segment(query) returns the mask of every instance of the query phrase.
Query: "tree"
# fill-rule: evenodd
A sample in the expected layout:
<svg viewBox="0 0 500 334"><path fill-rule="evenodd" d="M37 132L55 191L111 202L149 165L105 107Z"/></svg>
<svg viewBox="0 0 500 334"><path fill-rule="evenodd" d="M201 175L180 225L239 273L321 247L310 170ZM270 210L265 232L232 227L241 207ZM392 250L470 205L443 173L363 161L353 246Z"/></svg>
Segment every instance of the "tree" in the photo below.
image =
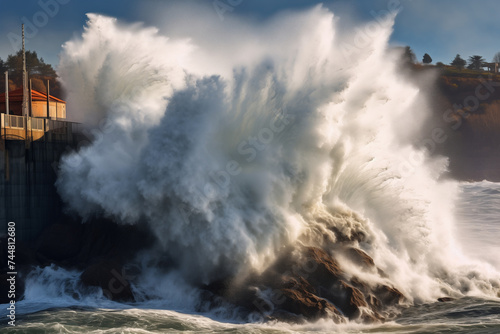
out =
<svg viewBox="0 0 500 334"><path fill-rule="evenodd" d="M38 90L42 92L46 92L46 83L49 79L51 89L50 90L51 95L62 97L62 88L60 84L57 80L57 74L50 64L46 64L42 58L38 58L36 51L26 51L26 67L29 78L32 79L33 85L33 89ZM22 87L23 57L21 49L16 54L8 56L7 61L3 64L9 72L9 77L12 82L10 89L14 89Z"/></svg>
<svg viewBox="0 0 500 334"><path fill-rule="evenodd" d="M436 65L438 67L444 67L445 65L445 64L441 62L437 62Z"/></svg>
<svg viewBox="0 0 500 334"><path fill-rule="evenodd" d="M43 58L39 59L36 51L26 51L26 68L29 76L37 75L45 77L57 78L57 74L56 73L50 64L45 64ZM10 55L8 56L6 64L10 72L15 76L21 76L22 79L23 59L22 50L20 50L14 55Z"/></svg>
<svg viewBox="0 0 500 334"><path fill-rule="evenodd" d="M424 64L428 64L432 63L432 59L426 52L423 57L422 63L423 62Z"/></svg>
<svg viewBox="0 0 500 334"><path fill-rule="evenodd" d="M500 52L497 52L494 56L492 62L495 63L500 63Z"/></svg>
<svg viewBox="0 0 500 334"><path fill-rule="evenodd" d="M466 63L466 61L462 58L461 58L459 54L457 54L453 61L452 60L451 65L457 67L459 69L463 69L465 67Z"/></svg>
<svg viewBox="0 0 500 334"><path fill-rule="evenodd" d="M416 58L415 54L411 48L409 47L411 46L406 46L404 51L403 58L404 63L414 64L416 62Z"/></svg>
<svg viewBox="0 0 500 334"><path fill-rule="evenodd" d="M5 62L0 58L0 94L4 93L5 89L5 85L4 74L8 69L6 66Z"/></svg>
<svg viewBox="0 0 500 334"><path fill-rule="evenodd" d="M471 69L476 70L480 70L483 66L483 64L485 61L482 56L476 55L474 55L469 57L469 64L468 68Z"/></svg>

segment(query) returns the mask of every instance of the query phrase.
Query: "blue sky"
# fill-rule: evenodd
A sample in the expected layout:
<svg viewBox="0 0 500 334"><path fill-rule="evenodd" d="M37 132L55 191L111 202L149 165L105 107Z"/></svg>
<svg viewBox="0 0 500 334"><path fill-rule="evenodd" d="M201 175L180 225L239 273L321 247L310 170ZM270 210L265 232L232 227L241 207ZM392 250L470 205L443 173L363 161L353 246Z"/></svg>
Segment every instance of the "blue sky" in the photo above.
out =
<svg viewBox="0 0 500 334"><path fill-rule="evenodd" d="M282 11L302 9L322 3L333 11L340 20L340 24L372 20L382 11L392 7L399 8L391 43L395 45L410 45L420 61L424 53L429 53L435 62L440 61L448 64L458 52L464 59L471 55L478 54L490 61L494 54L500 50L500 1L496 0L360 0L319 1L311 0L215 0L228 4L232 9L224 14L256 21L266 20ZM9 1L1 0L0 21L0 58L4 59L16 51L16 35L20 36L20 24L26 22L27 48L35 51L49 63L57 66L59 53L64 42L81 33L86 19L85 14L89 12L106 14L128 22L142 22L146 25L159 25L162 19L168 20L169 8L188 3L195 3L203 9L196 11L196 15L209 15L218 17L211 0L37 0ZM186 20L195 20L197 17L191 17Z"/></svg>

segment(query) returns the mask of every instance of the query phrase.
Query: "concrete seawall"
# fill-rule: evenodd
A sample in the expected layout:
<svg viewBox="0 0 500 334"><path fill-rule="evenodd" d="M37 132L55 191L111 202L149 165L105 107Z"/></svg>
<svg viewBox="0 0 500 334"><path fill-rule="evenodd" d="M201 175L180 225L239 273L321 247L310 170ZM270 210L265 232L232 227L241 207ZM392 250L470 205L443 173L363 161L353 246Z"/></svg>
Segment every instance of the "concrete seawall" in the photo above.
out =
<svg viewBox="0 0 500 334"><path fill-rule="evenodd" d="M16 237L23 241L32 241L40 234L44 227L57 221L61 217L63 208L61 200L54 185L57 177L57 165L62 155L74 146L67 142L47 141L42 140L29 143L28 149L24 140L6 140L1 142L2 148L0 155L0 234L5 234L8 222L16 222Z"/></svg>

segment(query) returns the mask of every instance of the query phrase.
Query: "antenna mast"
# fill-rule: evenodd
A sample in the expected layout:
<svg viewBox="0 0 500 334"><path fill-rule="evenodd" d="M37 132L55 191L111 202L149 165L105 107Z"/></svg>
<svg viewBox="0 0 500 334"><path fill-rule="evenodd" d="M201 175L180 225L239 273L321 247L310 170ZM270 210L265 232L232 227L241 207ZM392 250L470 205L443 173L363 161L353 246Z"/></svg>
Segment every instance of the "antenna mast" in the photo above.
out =
<svg viewBox="0 0 500 334"><path fill-rule="evenodd" d="M27 76L26 63L25 42L24 23L22 26L22 43L23 65L23 95L22 110L23 116L28 116L28 97Z"/></svg>

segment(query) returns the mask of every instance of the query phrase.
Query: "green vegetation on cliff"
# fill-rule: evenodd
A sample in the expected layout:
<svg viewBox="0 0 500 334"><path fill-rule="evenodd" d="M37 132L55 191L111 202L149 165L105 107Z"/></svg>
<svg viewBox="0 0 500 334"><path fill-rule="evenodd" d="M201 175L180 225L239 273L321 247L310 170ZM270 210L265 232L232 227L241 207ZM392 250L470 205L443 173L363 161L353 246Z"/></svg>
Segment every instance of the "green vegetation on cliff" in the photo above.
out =
<svg viewBox="0 0 500 334"><path fill-rule="evenodd" d="M57 74L51 65L44 62L43 58L39 58L36 51L26 51L26 67L29 79L31 79L33 89L45 93L47 80L50 82L50 94L63 99L63 92L61 84L57 79ZM22 50L20 50L15 54L9 55L6 61L0 60L0 72L1 76L0 81L0 93L5 92L5 81L3 75L5 71L9 71L9 90L14 90L22 87L22 81L23 61Z"/></svg>

